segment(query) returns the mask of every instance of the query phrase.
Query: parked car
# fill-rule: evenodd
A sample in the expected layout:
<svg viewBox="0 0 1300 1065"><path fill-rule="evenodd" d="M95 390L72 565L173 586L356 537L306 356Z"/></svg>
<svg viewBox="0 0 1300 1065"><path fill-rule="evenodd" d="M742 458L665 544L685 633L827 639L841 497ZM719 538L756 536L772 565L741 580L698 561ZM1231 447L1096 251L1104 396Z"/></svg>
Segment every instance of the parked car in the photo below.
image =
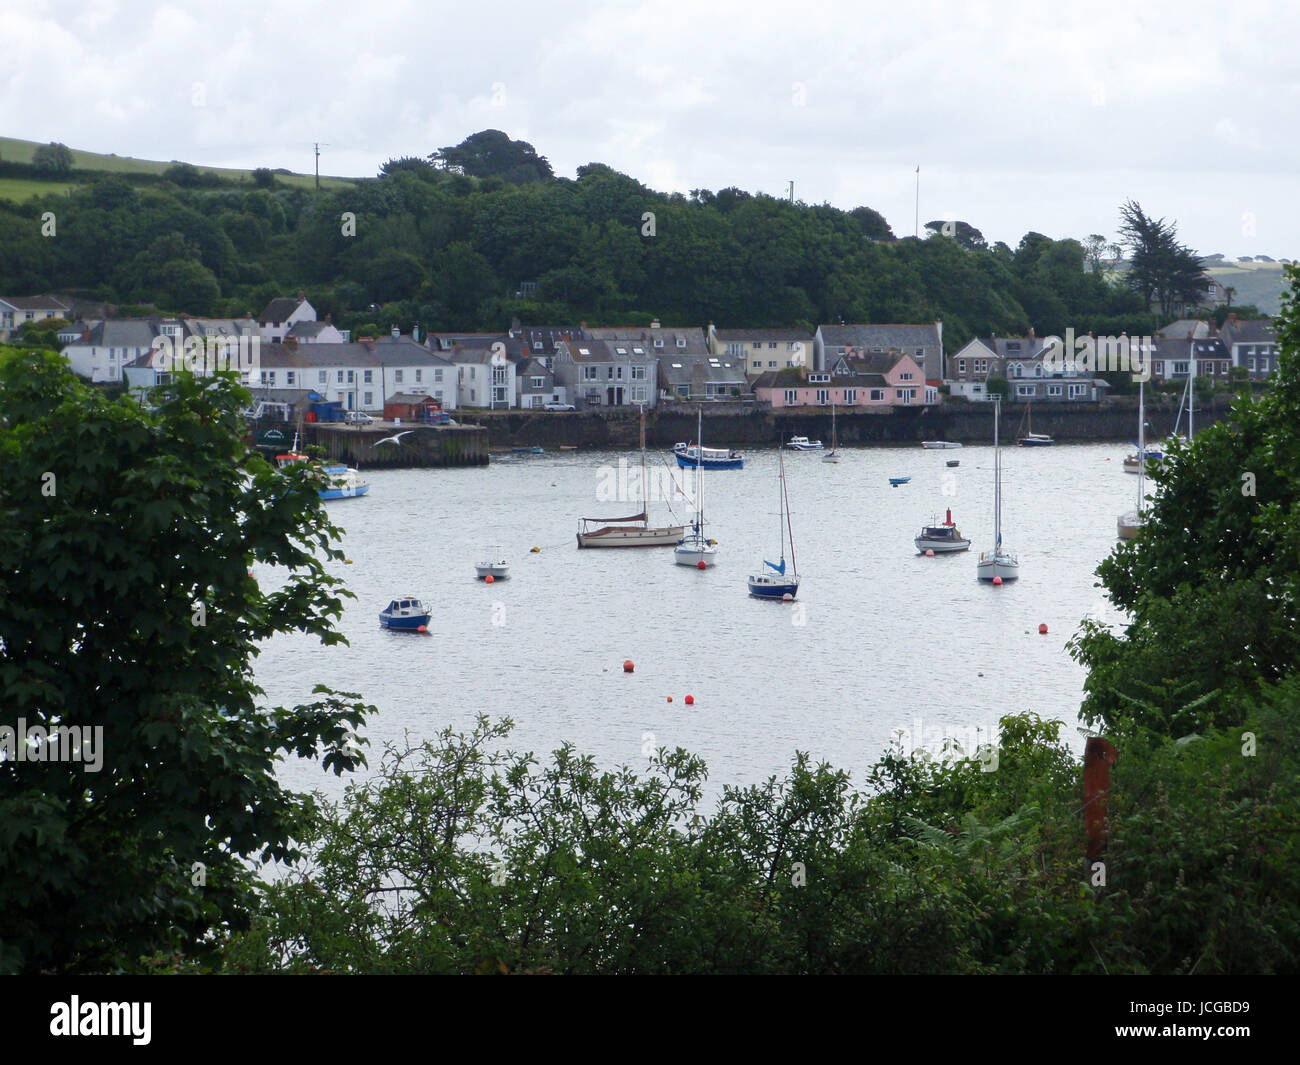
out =
<svg viewBox="0 0 1300 1065"><path fill-rule="evenodd" d="M571 404L554 402L548 402L544 405L544 409L550 411L574 411L575 407Z"/></svg>
<svg viewBox="0 0 1300 1065"><path fill-rule="evenodd" d="M364 425L369 425L373 424L375 420L372 416L365 412L356 410L346 412L346 421L351 424Z"/></svg>

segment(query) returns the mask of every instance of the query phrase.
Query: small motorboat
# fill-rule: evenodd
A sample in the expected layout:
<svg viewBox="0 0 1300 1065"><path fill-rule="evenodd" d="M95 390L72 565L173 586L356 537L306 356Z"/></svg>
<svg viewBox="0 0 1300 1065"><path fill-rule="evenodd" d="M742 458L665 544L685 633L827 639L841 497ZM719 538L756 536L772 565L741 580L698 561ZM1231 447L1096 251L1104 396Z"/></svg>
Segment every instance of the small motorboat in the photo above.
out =
<svg viewBox="0 0 1300 1065"><path fill-rule="evenodd" d="M950 508L948 508L944 524L934 523L923 528L921 533L913 539L918 552L923 553L930 551L936 554L957 552L968 550L970 546L970 540L963 537L953 521Z"/></svg>
<svg viewBox="0 0 1300 1065"><path fill-rule="evenodd" d="M509 564L504 560L493 562L484 562L476 564L477 578L484 579L490 576L495 580L502 579L508 577Z"/></svg>
<svg viewBox="0 0 1300 1065"><path fill-rule="evenodd" d="M530 454L540 454L544 453L544 447L533 445L535 446L514 446L510 449L513 453Z"/></svg>
<svg viewBox="0 0 1300 1065"><path fill-rule="evenodd" d="M910 476L906 476L902 477L892 477L888 479L891 486L896 487L910 482Z"/></svg>
<svg viewBox="0 0 1300 1065"><path fill-rule="evenodd" d="M959 467L960 463L960 460L949 460L945 463L947 467L952 468Z"/></svg>
<svg viewBox="0 0 1300 1065"><path fill-rule="evenodd" d="M731 449L723 448L703 448L683 442L679 442L673 446L678 467L693 469L700 465L705 469L742 469L744 464L743 455Z"/></svg>
<svg viewBox="0 0 1300 1065"><path fill-rule="evenodd" d="M955 449L963 447L961 443L936 440L922 441L921 446L925 449Z"/></svg>
<svg viewBox="0 0 1300 1065"><path fill-rule="evenodd" d="M396 631L426 632L431 615L430 611L420 600L410 596L400 596L391 601L387 608L379 613L381 627Z"/></svg>
<svg viewBox="0 0 1300 1065"><path fill-rule="evenodd" d="M787 449L802 451L819 451L824 449L824 446L820 440L810 440L805 436L793 436L786 445Z"/></svg>

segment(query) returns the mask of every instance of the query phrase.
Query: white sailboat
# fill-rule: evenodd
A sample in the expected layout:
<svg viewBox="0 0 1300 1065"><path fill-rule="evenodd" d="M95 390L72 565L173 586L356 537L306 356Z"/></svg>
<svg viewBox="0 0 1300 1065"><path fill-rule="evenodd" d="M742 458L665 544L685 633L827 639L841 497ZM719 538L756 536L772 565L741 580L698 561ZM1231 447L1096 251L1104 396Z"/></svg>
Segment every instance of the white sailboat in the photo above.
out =
<svg viewBox="0 0 1300 1065"><path fill-rule="evenodd" d="M696 484L695 488L696 510L695 519L690 532L680 539L674 549L674 560L676 564L690 566L702 569L714 564L716 556L716 544L705 536L702 495L702 485L703 463L696 463ZM702 455L705 450L702 444L702 406L699 413L697 433L697 445Z"/></svg>
<svg viewBox="0 0 1300 1065"><path fill-rule="evenodd" d="M1003 549L1001 526L1001 490L999 425L1001 396L995 396L995 427L994 434L995 456L995 484L994 545L993 550L982 552L977 564L977 579L991 581L997 580L1004 581L1018 579L1019 565L1017 557Z"/></svg>
<svg viewBox="0 0 1300 1065"><path fill-rule="evenodd" d="M1117 538L1128 540L1135 539L1142 525L1145 488L1144 489L1146 461L1139 461L1137 469L1138 481L1138 499L1136 509L1119 517L1117 523ZM1139 418L1138 457L1146 456L1145 439L1144 400L1143 382L1139 381Z"/></svg>
<svg viewBox="0 0 1300 1065"><path fill-rule="evenodd" d="M649 493L646 466L644 407L642 406L640 432L641 458L641 490L643 506L641 512L624 518L583 518L577 538L579 548L603 548L669 546L678 543L685 531L685 525L650 527L648 520L648 497Z"/></svg>
<svg viewBox="0 0 1300 1065"><path fill-rule="evenodd" d="M822 458L822 462L833 463L838 463L836 427L836 409L834 403L832 406L832 439L830 451L824 454Z"/></svg>
<svg viewBox="0 0 1300 1065"><path fill-rule="evenodd" d="M763 572L750 575L747 580L750 595L759 598L791 600L797 595L799 580L794 552L792 529L789 524L789 511L784 468L783 455L779 451L780 467L779 479L780 487L781 551L779 565L765 560ZM790 553L790 573L786 569L785 548L787 532L789 533Z"/></svg>

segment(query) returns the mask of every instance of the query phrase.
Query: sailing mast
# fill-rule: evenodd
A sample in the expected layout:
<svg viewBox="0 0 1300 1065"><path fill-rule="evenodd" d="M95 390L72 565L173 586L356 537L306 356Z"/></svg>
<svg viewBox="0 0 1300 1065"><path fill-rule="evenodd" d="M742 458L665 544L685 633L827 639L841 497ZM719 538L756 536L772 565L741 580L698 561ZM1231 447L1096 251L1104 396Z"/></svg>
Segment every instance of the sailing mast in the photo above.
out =
<svg viewBox="0 0 1300 1065"><path fill-rule="evenodd" d="M783 454L781 454L781 484L782 500L785 522L785 527L783 531L783 544L785 534L788 530L791 555L791 564L792 576L797 577L797 563L793 543L793 537L788 499L788 488L784 473ZM784 548L781 556L784 557Z"/></svg>
<svg viewBox="0 0 1300 1065"><path fill-rule="evenodd" d="M995 401L995 436L994 440L995 446L995 557L1001 546L1000 513L1001 502L1000 495L1000 460L999 427L1000 406L1001 396L996 396Z"/></svg>

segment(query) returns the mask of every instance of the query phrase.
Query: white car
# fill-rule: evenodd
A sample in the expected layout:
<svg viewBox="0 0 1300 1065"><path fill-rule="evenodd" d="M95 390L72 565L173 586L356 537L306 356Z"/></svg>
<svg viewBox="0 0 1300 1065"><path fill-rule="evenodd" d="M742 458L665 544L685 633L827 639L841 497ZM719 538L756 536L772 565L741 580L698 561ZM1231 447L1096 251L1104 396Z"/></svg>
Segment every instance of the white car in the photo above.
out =
<svg viewBox="0 0 1300 1065"><path fill-rule="evenodd" d="M362 411L354 410L346 412L346 419L347 423L359 425L369 425L373 424L375 419L370 415Z"/></svg>
<svg viewBox="0 0 1300 1065"><path fill-rule="evenodd" d="M575 411L574 405L570 404L554 402L548 402L544 404L544 409L550 411Z"/></svg>

